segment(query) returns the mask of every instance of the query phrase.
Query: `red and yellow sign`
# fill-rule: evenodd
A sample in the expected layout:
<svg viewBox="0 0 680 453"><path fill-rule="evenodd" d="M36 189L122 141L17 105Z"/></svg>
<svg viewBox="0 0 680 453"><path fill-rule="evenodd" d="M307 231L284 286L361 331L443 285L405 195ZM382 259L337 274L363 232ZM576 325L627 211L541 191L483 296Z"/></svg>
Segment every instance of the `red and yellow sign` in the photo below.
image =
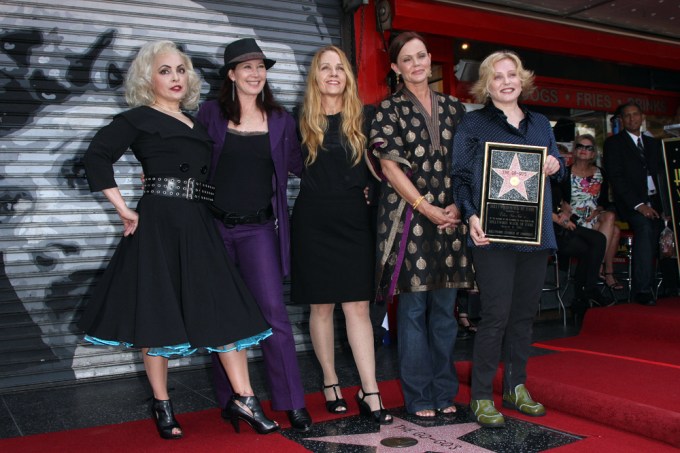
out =
<svg viewBox="0 0 680 453"><path fill-rule="evenodd" d="M526 102L540 105L555 106L588 110L594 110L612 112L620 105L633 101L639 103L646 114L668 116L674 115L680 103L680 93L635 88L569 80L565 80L542 77L536 77L536 83L537 89Z"/></svg>

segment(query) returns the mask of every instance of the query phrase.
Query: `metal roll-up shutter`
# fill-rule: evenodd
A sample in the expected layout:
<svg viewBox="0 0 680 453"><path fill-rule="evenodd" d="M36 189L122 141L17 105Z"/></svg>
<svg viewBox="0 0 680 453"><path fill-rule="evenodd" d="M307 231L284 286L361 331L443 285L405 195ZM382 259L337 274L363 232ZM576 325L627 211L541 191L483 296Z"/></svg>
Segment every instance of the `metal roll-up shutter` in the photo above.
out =
<svg viewBox="0 0 680 453"><path fill-rule="evenodd" d="M75 325L94 285L101 274L121 236L121 225L114 209L101 194L90 194L85 178L81 158L95 132L121 110L126 109L122 83L125 72L140 45L151 40L170 39L182 45L204 79L203 98L215 94L221 82L222 54L226 43L241 37L256 37L265 54L278 62L267 74L278 100L290 109L301 101L307 67L316 48L326 44L340 44L342 14L338 0L195 1L181 0L152 1L4 0L0 5L0 106L0 390L4 389L140 371L142 367L140 354L85 346ZM129 204L134 206L140 195L140 167L129 152L115 167L116 179ZM306 308L288 306L299 350L309 350ZM203 355L170 362L172 366L201 365L208 359ZM289 187L290 205L297 194L298 180L291 179Z"/></svg>

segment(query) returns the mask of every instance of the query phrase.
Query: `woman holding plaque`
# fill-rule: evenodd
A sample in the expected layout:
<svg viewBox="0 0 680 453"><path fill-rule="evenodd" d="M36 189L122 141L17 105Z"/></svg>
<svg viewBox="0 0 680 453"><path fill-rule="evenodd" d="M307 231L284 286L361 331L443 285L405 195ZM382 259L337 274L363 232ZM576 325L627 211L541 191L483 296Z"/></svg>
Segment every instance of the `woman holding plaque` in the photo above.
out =
<svg viewBox="0 0 680 453"><path fill-rule="evenodd" d="M481 300L481 317L474 343L471 394L471 409L477 422L484 427L500 427L504 425L504 416L494 407L492 382L502 356L504 362L503 405L528 415L539 416L546 414L543 405L533 401L525 386L527 364L532 334L532 325L542 291L548 257L557 247L551 219L552 206L550 184L545 184L542 211L542 230L538 245L494 242L487 237L480 222L485 149L488 142L547 147L548 154L542 170L543 176L562 178L564 171L564 165L559 155L549 121L543 116L528 110L518 102L533 91L533 73L525 69L517 55L509 51L501 51L490 54L480 65L479 78L471 90L477 101L485 104L484 108L467 114L459 125L455 138L453 152L453 194L469 227L472 253ZM508 176L508 191L522 193L528 181ZM519 173L523 172L518 160L518 168L508 167Z"/></svg>
<svg viewBox="0 0 680 453"><path fill-rule="evenodd" d="M457 332L457 322L454 315L457 288L472 287L472 274L466 254L467 230L460 222L460 213L453 201L450 182L453 136L464 112L464 106L453 97L431 91L428 82L431 65L431 59L423 38L414 32L403 32L393 40L388 51L392 69L403 83L397 86L397 91L381 102L377 110L370 135L370 144L374 147L373 154L379 161L384 179L379 203L377 275L378 297L390 302L393 294L400 293L397 313L400 377L407 411L421 418L433 418L439 412L448 414L456 412L454 402L458 385L453 353Z"/></svg>

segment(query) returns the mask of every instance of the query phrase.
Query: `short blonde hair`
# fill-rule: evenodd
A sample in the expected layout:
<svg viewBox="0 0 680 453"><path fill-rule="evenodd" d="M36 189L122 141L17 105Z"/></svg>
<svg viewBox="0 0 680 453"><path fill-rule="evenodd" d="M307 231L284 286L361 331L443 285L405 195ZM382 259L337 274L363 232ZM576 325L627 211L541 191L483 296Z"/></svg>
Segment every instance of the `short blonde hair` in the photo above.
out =
<svg viewBox="0 0 680 453"><path fill-rule="evenodd" d="M529 97L535 89L533 72L524 68L521 60L515 52L507 50L502 50L493 53L486 57L480 65L479 70L479 79L474 84L470 91L478 103L486 103L490 96L489 90L489 86L494 75L494 65L498 62L505 59L509 59L515 63L521 84L522 91L520 99L525 99Z"/></svg>
<svg viewBox="0 0 680 453"><path fill-rule="evenodd" d="M153 104L156 99L152 86L153 64L155 59L159 54L176 53L182 58L187 72L187 88L185 97L181 101L182 107L188 110L195 110L198 106L200 95L201 82L193 67L192 60L171 41L165 39L144 44L133 61L127 73L125 83L125 95L127 103L132 107Z"/></svg>

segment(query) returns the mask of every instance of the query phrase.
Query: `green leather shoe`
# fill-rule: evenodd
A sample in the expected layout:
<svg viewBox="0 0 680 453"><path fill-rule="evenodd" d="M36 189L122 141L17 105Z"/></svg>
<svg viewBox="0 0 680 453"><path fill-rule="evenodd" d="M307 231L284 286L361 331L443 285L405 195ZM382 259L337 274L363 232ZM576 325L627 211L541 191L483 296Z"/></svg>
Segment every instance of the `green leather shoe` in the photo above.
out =
<svg viewBox="0 0 680 453"><path fill-rule="evenodd" d="M483 427L490 428L498 428L503 427L505 422L502 414L498 411L496 409L492 400L471 400L470 407L473 413L475 421Z"/></svg>
<svg viewBox="0 0 680 453"><path fill-rule="evenodd" d="M503 406L507 408L515 409L526 415L533 416L544 416L546 412L543 405L533 400L525 386L520 384L515 387L514 392L504 392L503 397Z"/></svg>

